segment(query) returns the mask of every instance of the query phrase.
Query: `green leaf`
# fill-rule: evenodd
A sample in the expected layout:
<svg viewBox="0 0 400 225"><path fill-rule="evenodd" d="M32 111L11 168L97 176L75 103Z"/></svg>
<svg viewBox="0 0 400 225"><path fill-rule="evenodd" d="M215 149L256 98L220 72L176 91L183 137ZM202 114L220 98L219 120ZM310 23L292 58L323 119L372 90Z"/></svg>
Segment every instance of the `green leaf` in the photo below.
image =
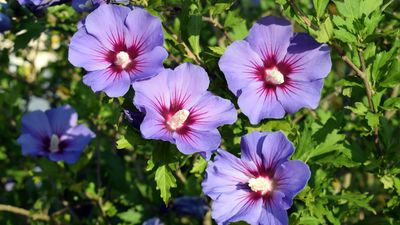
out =
<svg viewBox="0 0 400 225"><path fill-rule="evenodd" d="M333 35L333 25L331 20L329 17L321 24L320 28L321 29L317 31L317 36L316 40L321 43L328 42L331 38Z"/></svg>
<svg viewBox="0 0 400 225"><path fill-rule="evenodd" d="M327 6L329 2L329 0L313 0L314 9L315 9L317 17L319 17L319 18L323 16L325 12Z"/></svg>
<svg viewBox="0 0 400 225"><path fill-rule="evenodd" d="M379 119L381 115L381 114L376 113L368 112L365 118L367 119L367 122L368 124L372 129L378 126L379 124Z"/></svg>
<svg viewBox="0 0 400 225"><path fill-rule="evenodd" d="M392 64L390 69L386 77L383 82L380 82L379 85L383 87L393 87L399 84L400 82L400 64L399 60L395 59Z"/></svg>
<svg viewBox="0 0 400 225"><path fill-rule="evenodd" d="M357 40L356 36L346 30L342 28L338 29L335 29L334 32L334 37L344 42L352 43L356 43L357 41Z"/></svg>
<svg viewBox="0 0 400 225"><path fill-rule="evenodd" d="M355 107L347 106L344 108L349 109L354 113L358 115L365 115L369 110L367 106L366 106L361 102L356 102L355 105Z"/></svg>
<svg viewBox="0 0 400 225"><path fill-rule="evenodd" d="M376 213L374 209L370 206L369 202L373 199L374 195L368 196L368 194L366 193L344 192L340 195L327 195L328 198L333 199L339 201L339 204L348 204L351 206L355 205L354 206L366 209L374 213Z"/></svg>
<svg viewBox="0 0 400 225"><path fill-rule="evenodd" d="M367 16L368 16L373 12L379 8L383 3L383 0L363 0L360 7L361 13Z"/></svg>
<svg viewBox="0 0 400 225"><path fill-rule="evenodd" d="M207 161L202 157L198 157L196 161L195 161L191 170L190 173L192 173L197 174L195 175L199 177L202 173L203 173L207 166Z"/></svg>
<svg viewBox="0 0 400 225"><path fill-rule="evenodd" d="M161 196L164 201L165 204L167 204L171 196L170 190L171 188L175 188L177 187L175 178L167 165L164 165L157 168L155 176L155 180L157 185L157 190L160 190Z"/></svg>
<svg viewBox="0 0 400 225"><path fill-rule="evenodd" d="M390 98L389 98L385 101L383 105L385 107L383 108L390 109L400 109L400 97L392 97Z"/></svg>
<svg viewBox="0 0 400 225"><path fill-rule="evenodd" d="M344 2L343 2L336 0L334 2L336 6L339 13L345 17L353 19L359 18L360 14L360 0L344 0Z"/></svg>
<svg viewBox="0 0 400 225"><path fill-rule="evenodd" d="M195 55L199 56L200 52L201 52L200 41L200 35L202 22L202 18L198 8L196 4L191 4L190 7L189 19L187 27L188 37L189 35L188 40L191 47L192 48Z"/></svg>
<svg viewBox="0 0 400 225"><path fill-rule="evenodd" d="M225 47L215 46L210 46L209 48L211 51L219 56L223 55L224 51L225 51Z"/></svg>
<svg viewBox="0 0 400 225"><path fill-rule="evenodd" d="M132 223L133 224L137 224L141 222L142 218L142 217L141 213L137 212L132 209L129 210L118 214L118 217L122 220L126 222Z"/></svg>

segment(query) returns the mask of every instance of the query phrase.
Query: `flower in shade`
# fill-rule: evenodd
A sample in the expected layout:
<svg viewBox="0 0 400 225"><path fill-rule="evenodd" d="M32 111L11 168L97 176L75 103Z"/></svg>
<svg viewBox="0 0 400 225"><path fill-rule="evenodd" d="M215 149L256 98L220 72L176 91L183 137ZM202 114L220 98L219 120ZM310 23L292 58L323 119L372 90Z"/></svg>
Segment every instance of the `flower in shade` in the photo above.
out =
<svg viewBox="0 0 400 225"><path fill-rule="evenodd" d="M18 0L19 4L26 7L31 11L35 13L40 13L44 11L47 8L51 6L63 4L64 3L68 1L66 0Z"/></svg>
<svg viewBox="0 0 400 225"><path fill-rule="evenodd" d="M6 15L2 13L0 13L0 33L4 32L12 28L10 27L12 26L10 18Z"/></svg>
<svg viewBox="0 0 400 225"><path fill-rule="evenodd" d="M187 215L192 215L197 217L198 218L202 219L205 215L209 209L206 203L204 198L191 196L181 196L183 197L179 197L172 200L172 210L180 214Z"/></svg>
<svg viewBox="0 0 400 225"><path fill-rule="evenodd" d="M143 9L139 8L135 8L132 10L127 7L109 4L103 4L96 9L87 16L83 24L73 36L69 48L69 61L75 66L81 67L90 72L83 77L83 82L87 85L91 87L94 92L103 91L110 97L116 97L123 96L129 89L132 82L149 78L154 76L163 70L163 60L167 57L167 53L163 47L163 32L160 19L151 15Z"/></svg>
<svg viewBox="0 0 400 225"><path fill-rule="evenodd" d="M91 12L102 4L104 4L108 1L104 0L72 0L72 6L74 10L80 13L85 12Z"/></svg>
<svg viewBox="0 0 400 225"><path fill-rule="evenodd" d="M154 78L132 84L135 91L134 103L138 109L145 111L146 115L141 125L140 129L143 136L148 139L157 139L171 142L176 144L178 149L185 154L191 154L195 152L210 152L217 149L221 141L221 137L217 127L227 124L231 124L235 122L237 118L237 114L233 104L230 101L214 95L207 91L209 84L209 79L205 70L201 67L187 63L178 66L175 70L166 69Z"/></svg>
<svg viewBox="0 0 400 225"><path fill-rule="evenodd" d="M218 224L226 224L237 221L245 221L250 224L271 225L288 225L288 218L286 210L291 207L294 196L304 188L310 176L310 171L307 165L301 161L287 159L294 153L294 148L292 144L282 132L256 132L256 131L242 137L241 142L241 158L238 158L226 151L219 150L214 162L210 162L206 170L207 175L202 184L204 193L213 199L212 212L212 217L216 220Z"/></svg>
<svg viewBox="0 0 400 225"><path fill-rule="evenodd" d="M304 33L292 33L291 24L286 20L273 17L265 17L254 24L245 40L236 41L228 47L219 62L219 66L225 75L229 88L238 98L238 104L241 110L249 119L252 124L258 124L263 118L283 118L286 112L293 113L304 107L315 109L318 105L323 84L323 78L327 76L331 69L330 49L326 44L319 44L310 36Z"/></svg>
<svg viewBox="0 0 400 225"><path fill-rule="evenodd" d="M79 158L86 145L96 136L87 126L81 124L77 125L77 114L75 110L68 105L44 111L35 111L25 114L22 119L22 133L17 142L21 145L23 155L48 157L51 161L64 161L67 163L75 163Z"/></svg>

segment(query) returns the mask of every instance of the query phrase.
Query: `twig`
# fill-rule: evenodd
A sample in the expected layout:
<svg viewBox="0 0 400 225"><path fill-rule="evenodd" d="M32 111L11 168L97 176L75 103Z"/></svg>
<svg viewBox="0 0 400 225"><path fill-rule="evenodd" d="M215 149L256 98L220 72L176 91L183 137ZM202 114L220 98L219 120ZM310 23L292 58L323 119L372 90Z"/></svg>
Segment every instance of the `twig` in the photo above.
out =
<svg viewBox="0 0 400 225"><path fill-rule="evenodd" d="M310 27L315 30L319 30L319 27L317 25L313 24L311 20L309 20L307 16L305 14L297 5L294 0L289 0L289 3L296 12L296 13L303 22L309 27Z"/></svg>
<svg viewBox="0 0 400 225"><path fill-rule="evenodd" d="M25 209L19 208L14 206L2 204L0 204L0 211L4 211L9 212L27 217L32 219L35 220L50 221L50 217L48 215L44 214L33 214L29 211Z"/></svg>
<svg viewBox="0 0 400 225"><path fill-rule="evenodd" d="M210 17L203 16L202 19L203 21L211 23L213 26L221 30L229 41L231 42L235 41L231 37L227 31L218 21L219 20L216 20Z"/></svg>
<svg viewBox="0 0 400 225"><path fill-rule="evenodd" d="M163 25L164 29L180 44L183 46L188 57L192 59L198 64L202 64L201 60L196 56L193 52L180 37L173 32L169 27L164 24Z"/></svg>

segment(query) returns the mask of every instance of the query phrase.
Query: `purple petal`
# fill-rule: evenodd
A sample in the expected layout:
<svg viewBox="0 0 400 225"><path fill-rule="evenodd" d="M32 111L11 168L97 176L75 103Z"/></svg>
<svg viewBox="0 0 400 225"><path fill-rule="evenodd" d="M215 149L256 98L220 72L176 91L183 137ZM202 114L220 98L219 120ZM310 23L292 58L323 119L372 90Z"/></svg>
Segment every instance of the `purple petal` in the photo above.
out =
<svg viewBox="0 0 400 225"><path fill-rule="evenodd" d="M25 155L45 155L46 153L45 146L42 140L37 138L36 138L29 134L22 134L18 139L17 141L20 146L21 144L22 150L22 154Z"/></svg>
<svg viewBox="0 0 400 225"><path fill-rule="evenodd" d="M261 56L263 60L274 58L278 62L282 60L286 54L287 49L290 43L290 40L292 36L292 27L289 21L271 16L265 17L256 22L250 30L247 38L246 39L250 44L251 48L255 51Z"/></svg>
<svg viewBox="0 0 400 225"><path fill-rule="evenodd" d="M70 128L76 126L78 116L75 110L68 105L64 106L63 106L48 110L45 112L47 116L50 123L50 125L52 129L52 134L62 135L63 134Z"/></svg>
<svg viewBox="0 0 400 225"><path fill-rule="evenodd" d="M133 82L153 77L159 73L164 69L163 62L168 55L167 51L162 47L155 47L154 49L149 52L140 55L134 60L137 60L138 64L137 65L137 69L132 71L130 74L131 82Z"/></svg>
<svg viewBox="0 0 400 225"><path fill-rule="evenodd" d="M85 27L88 33L91 34L99 40L102 44L102 45L108 49L114 49L113 46L114 43L123 43L124 38L124 34L128 32L124 24L125 19L130 11L131 11L128 7L120 6L113 4L103 4L87 16L85 23Z"/></svg>
<svg viewBox="0 0 400 225"><path fill-rule="evenodd" d="M243 89L238 99L238 104L241 110L249 119L251 124L258 124L262 119L267 118L283 118L285 114L284 109L281 104L277 99L275 92L271 89L264 89L264 82L258 82L254 83Z"/></svg>
<svg viewBox="0 0 400 225"><path fill-rule="evenodd" d="M168 77L168 86L170 91L173 98L184 101L183 108L189 108L206 92L209 85L209 80L208 76L206 72L202 67L188 63L184 63L175 68L173 75Z"/></svg>
<svg viewBox="0 0 400 225"><path fill-rule="evenodd" d="M86 70L89 71L105 69L112 64L106 60L108 50L94 37L86 32L86 28L81 28L74 34L71 40L69 47L68 58L71 64L78 67L82 67Z"/></svg>
<svg viewBox="0 0 400 225"><path fill-rule="evenodd" d="M206 130L214 129L225 124L233 124L237 119L237 113L235 108L233 104L229 100L216 96L209 92L205 93L193 107L189 110L195 120L194 124L189 126L197 130Z"/></svg>
<svg viewBox="0 0 400 225"><path fill-rule="evenodd" d="M103 91L110 97L119 97L124 95L129 90L130 84L130 78L128 74L124 71L117 73L113 72L109 67L107 69L95 71L89 73L83 77L83 82L87 85L91 87L94 92Z"/></svg>
<svg viewBox="0 0 400 225"><path fill-rule="evenodd" d="M330 51L329 47L325 44L320 44L315 41L312 37L307 34L303 33L297 33L293 38L289 47L287 51L287 54L284 60L293 67L293 71L287 76L292 80L301 81L311 81L324 78L328 75L331 70L332 62L331 63Z"/></svg>
<svg viewBox="0 0 400 225"><path fill-rule="evenodd" d="M42 111L34 111L25 114L22 119L22 133L28 133L32 135L34 137L40 139L44 138L49 137L52 135L51 129L48 118L47 118L46 114Z"/></svg>
<svg viewBox="0 0 400 225"><path fill-rule="evenodd" d="M149 139L154 139L168 141L172 143L174 143L174 139L172 137L172 133L166 129L164 118L160 115L154 113L150 111L148 112L147 112L143 121L140 127L140 130L144 138Z"/></svg>
<svg viewBox="0 0 400 225"><path fill-rule="evenodd" d="M50 153L49 155L49 159L53 161L63 161L69 164L72 164L76 162L80 158L81 152L63 152L61 153Z"/></svg>
<svg viewBox="0 0 400 225"><path fill-rule="evenodd" d="M254 176L249 172L257 169L248 166L250 165L245 164L239 159L233 155L226 151L219 149L217 154L214 159L214 162L209 162L208 166L206 170L207 174L206 179L202 183L203 192L207 194L211 198L214 200L223 193L229 193L237 190L243 188L239 185L249 182L247 181Z"/></svg>
<svg viewBox="0 0 400 225"><path fill-rule="evenodd" d="M278 131L279 132L269 132L265 138L262 145L262 149L263 163L267 172L271 169L275 169L279 165L288 160L289 157L293 154L294 150L293 144L292 144L282 132Z"/></svg>
<svg viewBox="0 0 400 225"><path fill-rule="evenodd" d="M224 193L219 196L213 203L212 208L212 216L218 224L229 224L230 222L245 221L250 224L257 224L262 208L263 203L262 199L252 199L251 194L248 190L241 189L228 193Z"/></svg>
<svg viewBox="0 0 400 225"><path fill-rule="evenodd" d="M86 126L81 124L68 130L65 135L61 136L60 140L66 143L66 147L64 148L64 152L82 152L86 146L95 136L95 134Z"/></svg>
<svg viewBox="0 0 400 225"><path fill-rule="evenodd" d="M264 225L287 225L288 223L288 218L286 210L283 208L282 203L283 205L282 199L285 195L280 192L273 192L272 196L265 203L263 208L262 206L262 210L261 215L259 218L259 223L257 224Z"/></svg>
<svg viewBox="0 0 400 225"><path fill-rule="evenodd" d="M135 82L132 85L135 91L134 102L135 105L138 109L145 108L147 112L149 110L155 114L159 114L158 110L162 105L169 106L170 102L170 98L168 85L166 85L168 82L168 78L174 76L173 71L169 69L164 69L161 73L154 77L148 80L146 80Z"/></svg>
<svg viewBox="0 0 400 225"><path fill-rule="evenodd" d="M130 46L134 45L134 43L140 43L141 49L146 52L150 51L154 48L158 46L163 46L164 38L161 21L158 17L153 16L143 9L139 8L135 8L126 16L125 23L129 31L129 35L126 36L127 40L127 45Z"/></svg>
<svg viewBox="0 0 400 225"><path fill-rule="evenodd" d="M276 94L279 101L283 107L288 113L292 113L296 112L301 108L305 107L313 109L317 108L319 104L320 96L322 88L324 83L323 79L318 80L309 81L289 81L283 86L276 88Z"/></svg>
<svg viewBox="0 0 400 225"><path fill-rule="evenodd" d="M310 169L304 162L297 160L294 160L285 162L279 166L278 166L276 171L274 177L275 182L277 183L276 190L282 192L285 196L283 199L285 209L290 208L292 204L292 200L306 185L311 175Z"/></svg>
<svg viewBox="0 0 400 225"><path fill-rule="evenodd" d="M241 138L240 147L241 145L241 159L242 161L246 161L248 163L252 163L258 168L262 168L263 166L263 160L261 152L262 146L265 138L268 134L270 132L262 132L254 131L249 134L245 135Z"/></svg>
<svg viewBox="0 0 400 225"><path fill-rule="evenodd" d="M229 46L228 46L223 55L219 61L219 66L221 70L224 74L228 84L229 89L237 96L239 90L246 87L258 77L254 75L257 73L256 68L264 65L260 57L256 52L252 50L248 42L244 41L235 41Z"/></svg>
<svg viewBox="0 0 400 225"><path fill-rule="evenodd" d="M221 137L218 130L214 129L206 131L202 131L193 129L191 129L183 135L181 135L175 132L173 134L178 150L185 154L191 154L196 152L211 151L216 150L220 144L221 140Z"/></svg>

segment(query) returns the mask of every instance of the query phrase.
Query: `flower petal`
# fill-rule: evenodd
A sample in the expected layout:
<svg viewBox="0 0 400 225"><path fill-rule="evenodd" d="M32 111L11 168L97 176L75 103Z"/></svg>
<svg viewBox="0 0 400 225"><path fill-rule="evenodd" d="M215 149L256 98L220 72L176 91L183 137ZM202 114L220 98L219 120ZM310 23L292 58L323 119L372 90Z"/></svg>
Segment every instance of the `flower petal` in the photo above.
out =
<svg viewBox="0 0 400 225"><path fill-rule="evenodd" d="M282 199L284 196L284 194L280 192L273 192L273 193L269 200L265 202L264 207L263 205L261 215L259 218L259 224L262 225L287 225L288 223L288 218L286 210L283 208L282 203Z"/></svg>
<svg viewBox="0 0 400 225"><path fill-rule="evenodd" d="M61 136L61 142L65 142L65 148L62 150L65 152L82 152L86 146L95 136L95 134L86 126L81 124L72 128L71 128L67 131L65 135Z"/></svg>
<svg viewBox="0 0 400 225"><path fill-rule="evenodd" d="M163 62L168 55L167 51L162 47L158 46L149 52L139 55L134 61L138 63L137 64L135 68L136 69L129 73L132 82L145 79L150 78L156 75L162 71L164 69Z"/></svg>
<svg viewBox="0 0 400 225"><path fill-rule="evenodd" d="M258 79L257 71L256 68L264 65L260 57L256 52L252 50L248 42L246 41L235 41L229 46L228 46L223 55L219 61L219 66L221 70L224 74L228 84L229 89L236 95L238 95L238 91L243 88L249 85L253 81Z"/></svg>
<svg viewBox="0 0 400 225"><path fill-rule="evenodd" d="M159 114L161 112L159 111L163 106L169 107L170 103L170 98L168 85L166 85L168 82L168 78L174 76L172 70L168 69L164 69L164 70L154 77L152 79L135 82L132 85L135 91L134 102L135 106L140 110L145 107L146 111L151 111L155 114Z"/></svg>
<svg viewBox="0 0 400 225"><path fill-rule="evenodd" d="M206 130L214 129L225 124L233 124L237 119L237 113L235 108L233 104L229 100L216 96L209 92L206 92L190 110L190 117L194 122L189 126L197 130Z"/></svg>
<svg viewBox="0 0 400 225"><path fill-rule="evenodd" d="M23 155L44 155L48 154L46 152L44 143L39 139L29 134L22 134L18 139L17 141L19 145L21 145Z"/></svg>
<svg viewBox="0 0 400 225"><path fill-rule="evenodd" d="M32 135L34 137L39 139L48 138L52 135L51 129L48 118L47 118L46 114L42 111L32 111L34 112L29 112L24 115L22 119L22 133L28 133Z"/></svg>
<svg viewBox="0 0 400 225"><path fill-rule="evenodd" d="M293 71L287 75L291 80L302 81L311 81L324 78L328 75L331 70L332 64L330 55L330 51L329 47L325 44L320 44L315 41L312 37L307 34L303 33L296 33L292 40L287 52L285 59L283 61L287 64L291 65Z"/></svg>
<svg viewBox="0 0 400 225"><path fill-rule="evenodd" d="M267 171L272 169L273 171L279 165L288 160L288 158L292 155L294 151L294 147L293 145L282 132L278 131L279 132L270 132L265 138L263 142L262 147L263 164L266 170Z"/></svg>
<svg viewBox="0 0 400 225"><path fill-rule="evenodd" d="M217 149L221 141L221 137L219 131L215 129L204 131L197 130L193 129L190 129L184 133L186 134L179 134L175 131L173 134L178 150L185 154L192 154L196 152L203 152L212 151Z"/></svg>
<svg viewBox="0 0 400 225"><path fill-rule="evenodd" d="M139 8L135 8L126 16L125 23L129 31L129 35L126 35L127 46L134 46L139 45L141 50L147 52L151 51L154 48L158 46L163 46L164 38L161 21L158 17L153 16L143 9Z"/></svg>
<svg viewBox="0 0 400 225"><path fill-rule="evenodd" d="M131 83L131 81L128 73L124 71L122 71L118 74L114 74L114 77L111 82L104 90L105 93L110 97L119 97L125 95L128 91L130 87Z"/></svg>
<svg viewBox="0 0 400 225"><path fill-rule="evenodd" d="M289 21L280 18L269 16L261 19L255 23L251 29L250 29L248 37L246 39L250 44L251 48L261 56L263 60L267 60L273 57L278 63L282 60L286 54L287 49L289 46L292 35L292 27Z"/></svg>
<svg viewBox="0 0 400 225"><path fill-rule="evenodd" d="M267 118L284 118L285 112L281 104L277 99L276 95L273 89L265 89L263 82L254 83L243 89L238 99L238 104L241 110L249 119L251 124L258 124L262 119Z"/></svg>
<svg viewBox="0 0 400 225"><path fill-rule="evenodd" d="M79 157L80 159L81 152L64 152L60 153L50 153L49 155L49 159L53 161L63 161L69 164L72 164L78 161Z"/></svg>
<svg viewBox="0 0 400 225"><path fill-rule="evenodd" d="M212 208L212 216L218 224L229 224L230 222L245 221L250 224L257 224L262 208L263 203L262 199L252 199L250 190L240 189L233 192L221 194L213 203Z"/></svg>
<svg viewBox="0 0 400 225"><path fill-rule="evenodd" d="M285 197L283 198L283 202L286 209L290 208L292 204L292 200L306 185L311 175L310 169L304 162L297 160L293 160L282 163L280 166L278 166L274 176L274 181L277 183L276 190L284 193Z"/></svg>
<svg viewBox="0 0 400 225"><path fill-rule="evenodd" d="M174 143L174 139L172 137L172 133L166 129L165 122L164 118L159 114L157 112L157 114L151 111L147 111L144 119L140 126L140 130L144 138L149 139L154 139L168 141L172 143Z"/></svg>
<svg viewBox="0 0 400 225"><path fill-rule="evenodd" d="M247 183L249 179L253 177L250 171L254 171L256 168L249 167L238 158L226 151L219 149L218 153L215 157L213 162L209 162L209 164L206 170L207 174L206 179L202 183L203 192L210 196L214 200L219 196L224 193L229 193L246 187L242 186Z"/></svg>
<svg viewBox="0 0 400 225"><path fill-rule="evenodd" d="M324 82L322 78L318 80L310 81L311 82L303 81L297 81L291 80L286 83L282 86L276 88L276 94L277 98L282 105L286 112L291 113L297 112L300 109L304 107L314 109L318 107L321 93Z"/></svg>
<svg viewBox="0 0 400 225"><path fill-rule="evenodd" d="M69 47L68 58L71 64L78 67L82 67L86 70L89 71L105 69L112 64L106 60L107 52L110 51L103 47L101 43L93 36L87 33L85 28L81 28L74 34L71 40Z"/></svg>
<svg viewBox="0 0 400 225"><path fill-rule="evenodd" d="M208 76L206 72L202 67L188 63L184 63L175 68L173 75L168 77L168 86L170 90L171 96L170 97L183 104L183 108L189 109L202 95L207 89L209 85L209 80Z"/></svg>
<svg viewBox="0 0 400 225"><path fill-rule="evenodd" d="M56 134L60 136L66 132L69 128L76 126L78 116L75 110L68 105L67 105L59 107L48 110L45 112L48 118L52 130L52 134Z"/></svg>
<svg viewBox="0 0 400 225"><path fill-rule="evenodd" d="M263 159L261 149L262 151L262 146L265 138L269 132L262 132L254 131L249 134L245 135L241 138L240 147L241 145L241 160L246 162L248 163L252 163L258 168L262 168L263 164Z"/></svg>
<svg viewBox="0 0 400 225"><path fill-rule="evenodd" d="M91 34L99 40L104 47L112 51L114 48L113 44L120 43L124 43L124 34L128 31L124 24L125 19L130 11L131 11L128 7L120 6L113 4L103 4L96 9L87 16L85 22L85 27L88 33Z"/></svg>

